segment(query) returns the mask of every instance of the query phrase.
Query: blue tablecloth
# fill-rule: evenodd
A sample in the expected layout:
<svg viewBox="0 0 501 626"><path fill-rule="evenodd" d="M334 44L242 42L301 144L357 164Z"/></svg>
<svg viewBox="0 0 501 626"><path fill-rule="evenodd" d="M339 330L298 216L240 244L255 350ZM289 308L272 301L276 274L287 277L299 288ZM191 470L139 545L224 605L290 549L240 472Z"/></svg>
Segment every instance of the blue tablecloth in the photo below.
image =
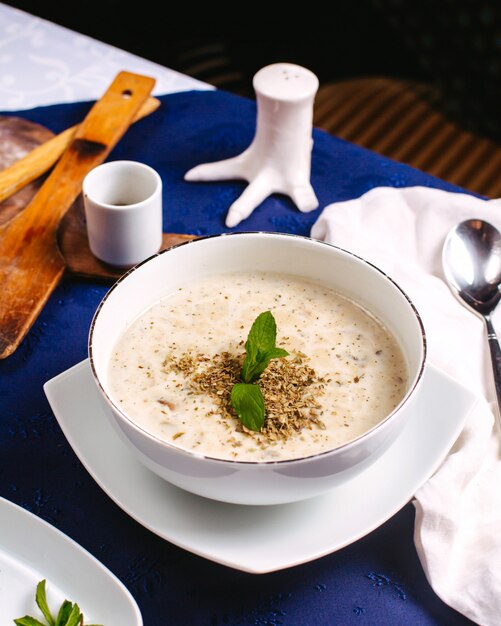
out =
<svg viewBox="0 0 501 626"><path fill-rule="evenodd" d="M463 625L471 623L440 601L426 581L413 544L414 507L410 503L378 529L349 547L310 563L270 574L252 575L221 566L169 544L138 524L110 500L83 468L58 426L43 392L44 382L85 358L90 319L109 285L68 276L60 284L19 349L0 363L0 495L28 509L66 533L103 562L128 587L140 606L145 626L308 625ZM196 164L235 155L247 147L255 132L255 103L221 91L180 93L161 97L161 107L154 114L131 127L110 156L110 160L135 158L159 170L164 184L164 232L211 234L227 231L224 224L227 208L243 189L244 182L184 183L183 174ZM420 185L461 191L447 183L315 130L311 180L320 202L319 210L302 215L289 199L277 195L266 200L238 229L289 232L306 235L326 204L356 197L376 186L402 186ZM89 102L39 108L15 114L45 125L56 133L81 120L89 108Z"/></svg>

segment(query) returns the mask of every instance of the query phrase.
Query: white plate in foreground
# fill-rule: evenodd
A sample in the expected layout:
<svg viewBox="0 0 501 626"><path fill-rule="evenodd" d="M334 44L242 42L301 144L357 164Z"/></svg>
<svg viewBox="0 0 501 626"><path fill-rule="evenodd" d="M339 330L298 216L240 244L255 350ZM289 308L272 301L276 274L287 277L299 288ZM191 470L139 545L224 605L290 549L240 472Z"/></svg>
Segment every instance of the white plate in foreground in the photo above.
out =
<svg viewBox="0 0 501 626"><path fill-rule="evenodd" d="M35 602L35 590L39 581L46 579L46 589L49 608L56 615L62 602L67 599L78 604L84 615L86 624L96 623L108 626L142 626L143 621L137 604L123 584L102 564L83 548L59 530L38 517L6 499L0 498L0 625L14 624L13 620L28 615L44 620Z"/></svg>
<svg viewBox="0 0 501 626"><path fill-rule="evenodd" d="M362 473L331 490L328 494L298 503L261 507L221 503L190 494L159 478L140 463L117 435L103 412L87 359L47 382L44 389L59 424L78 457L102 489L127 513L141 524L169 542L213 561L247 572L263 573L282 569L310 561L335 551L366 535L402 508L438 467L460 433L468 413L475 402L475 396L431 365L426 372L416 415L384 455Z"/></svg>

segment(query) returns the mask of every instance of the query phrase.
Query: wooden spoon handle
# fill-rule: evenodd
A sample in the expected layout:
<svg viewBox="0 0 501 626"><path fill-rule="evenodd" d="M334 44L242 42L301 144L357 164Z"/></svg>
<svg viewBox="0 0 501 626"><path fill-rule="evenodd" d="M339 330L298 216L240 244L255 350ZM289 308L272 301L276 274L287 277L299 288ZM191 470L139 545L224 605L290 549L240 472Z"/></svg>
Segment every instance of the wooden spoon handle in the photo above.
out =
<svg viewBox="0 0 501 626"><path fill-rule="evenodd" d="M0 172L0 203L46 172L56 163L75 135L78 125L69 128L35 148L24 157L18 160L14 164ZM149 97L139 110L133 121L135 122L152 113L159 107L160 102L157 98Z"/></svg>
<svg viewBox="0 0 501 626"><path fill-rule="evenodd" d="M59 222L80 192L83 179L91 169L102 162L125 132L142 105L148 97L155 83L155 79L126 72L120 72L102 98L94 104L84 121L79 126L73 139L40 189L26 208L0 229L0 283L2 290L0 301L0 358L5 358L16 349L59 281L65 269L65 263L57 245L56 237Z"/></svg>

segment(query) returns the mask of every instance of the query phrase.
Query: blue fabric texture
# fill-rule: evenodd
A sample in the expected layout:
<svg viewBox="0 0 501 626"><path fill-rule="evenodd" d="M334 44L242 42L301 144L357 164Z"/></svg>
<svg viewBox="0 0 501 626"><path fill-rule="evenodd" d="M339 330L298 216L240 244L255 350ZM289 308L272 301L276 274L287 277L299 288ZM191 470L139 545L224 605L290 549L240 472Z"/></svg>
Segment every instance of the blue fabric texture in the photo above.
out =
<svg viewBox="0 0 501 626"><path fill-rule="evenodd" d="M65 276L17 352L0 362L0 495L22 506L60 529L96 556L128 587L141 608L145 626L302 625L463 625L471 623L444 604L434 593L424 577L413 543L414 508L410 503L382 526L354 544L311 563L265 575L251 575L218 565L181 549L157 537L123 512L90 477L65 439L45 397L42 384L86 357L88 331L92 316L110 284ZM255 131L256 103L222 91L193 92L161 96L161 108L129 129L107 160L134 159L154 167L163 179L164 231L199 235L226 232L224 224L227 209L243 190L244 182L184 183L183 174L195 165L236 155L249 145ZM446 183L314 129L312 183L321 205L311 213L301 214L287 197L275 195L267 199L236 230L263 230L307 235L323 207L333 202L354 198L379 185L398 187L418 185L461 191ZM88 102L39 108L15 113L58 132L82 120L90 106Z"/></svg>

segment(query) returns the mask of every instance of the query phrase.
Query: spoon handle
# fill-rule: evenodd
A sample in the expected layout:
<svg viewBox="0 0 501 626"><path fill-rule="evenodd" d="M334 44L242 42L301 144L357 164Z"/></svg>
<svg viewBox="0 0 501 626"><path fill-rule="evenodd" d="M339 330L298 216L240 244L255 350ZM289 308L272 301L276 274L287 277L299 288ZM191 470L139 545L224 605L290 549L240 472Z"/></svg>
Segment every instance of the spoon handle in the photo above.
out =
<svg viewBox="0 0 501 626"><path fill-rule="evenodd" d="M497 415L500 426L501 426L501 349L500 344L490 317L486 315L484 318L487 332L487 336L490 352L496 393L498 404L498 411Z"/></svg>

